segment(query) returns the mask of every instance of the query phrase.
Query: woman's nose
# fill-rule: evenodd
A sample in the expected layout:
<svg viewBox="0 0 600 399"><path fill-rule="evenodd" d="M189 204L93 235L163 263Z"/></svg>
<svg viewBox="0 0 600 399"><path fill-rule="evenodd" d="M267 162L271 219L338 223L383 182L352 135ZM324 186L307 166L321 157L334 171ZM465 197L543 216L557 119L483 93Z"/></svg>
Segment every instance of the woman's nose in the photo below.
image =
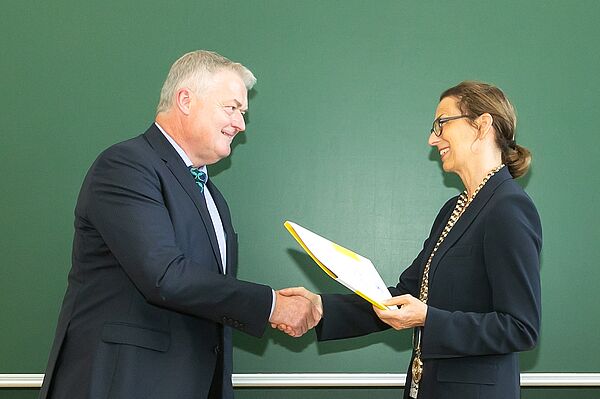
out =
<svg viewBox="0 0 600 399"><path fill-rule="evenodd" d="M431 132L429 137L428 139L428 143L430 146L434 146L438 143L440 142L440 138L437 136L436 136L434 132Z"/></svg>

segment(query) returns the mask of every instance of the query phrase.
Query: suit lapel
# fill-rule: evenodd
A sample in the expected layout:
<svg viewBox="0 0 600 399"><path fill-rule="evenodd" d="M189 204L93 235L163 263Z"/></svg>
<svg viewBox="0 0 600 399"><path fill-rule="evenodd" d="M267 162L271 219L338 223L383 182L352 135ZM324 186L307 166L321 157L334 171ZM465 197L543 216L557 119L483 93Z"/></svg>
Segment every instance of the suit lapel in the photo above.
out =
<svg viewBox="0 0 600 399"><path fill-rule="evenodd" d="M224 198L220 192L214 184L210 178L207 183L207 186L212 196L216 206L219 212L225 232L229 234L232 229L232 225L231 221L230 214L227 204Z"/></svg>
<svg viewBox="0 0 600 399"><path fill-rule="evenodd" d="M219 266L221 273L223 270L222 263L215 231L212 222L204 197L200 192L194 180L185 164L177 152L164 136L154 123L144 134L145 139L146 138L152 147L163 160L195 205L201 217L201 219L208 233L212 249Z"/></svg>
<svg viewBox="0 0 600 399"><path fill-rule="evenodd" d="M431 234L431 238L426 249L425 254L427 254L427 257L423 259L423 264L421 270L423 272L424 267L435 246L437 242L451 215L456 205L458 198L457 196L456 199L452 201L452 205L448 210L446 214L441 221L436 227L435 231Z"/></svg>
<svg viewBox="0 0 600 399"><path fill-rule="evenodd" d="M458 195L457 197L453 199L445 214L441 219L437 218L431 231L429 241L427 245L423 250L424 256L421 261L419 275L419 287L422 281L424 270L426 264L436 244L452 213L458 199ZM433 262L437 256L434 256ZM431 267L430 269L430 277L431 275Z"/></svg>
<svg viewBox="0 0 600 399"><path fill-rule="evenodd" d="M481 211L489 201L493 195L497 187L503 182L512 178L506 166L505 166L493 176L490 179L476 196L472 203L468 207L461 216L438 249L430 267L430 281L432 280L440 261L448 250L459 240ZM442 225L436 238L436 242L439 237L449 218L445 218L445 223Z"/></svg>
<svg viewBox="0 0 600 399"><path fill-rule="evenodd" d="M207 183L207 187L209 190L219 213L225 234L226 244L226 264L227 262L226 274L234 274L233 265L234 254L233 251L237 250L237 239L236 239L231 220L230 212L227 204L224 198L220 192L212 182L210 178Z"/></svg>

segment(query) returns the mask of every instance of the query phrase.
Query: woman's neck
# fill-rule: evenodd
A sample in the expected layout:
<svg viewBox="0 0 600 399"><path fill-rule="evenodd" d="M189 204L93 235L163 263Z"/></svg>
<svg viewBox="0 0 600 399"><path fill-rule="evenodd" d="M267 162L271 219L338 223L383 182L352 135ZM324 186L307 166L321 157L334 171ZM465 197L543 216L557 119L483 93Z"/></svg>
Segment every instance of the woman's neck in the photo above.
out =
<svg viewBox="0 0 600 399"><path fill-rule="evenodd" d="M466 168L462 171L457 173L461 179L467 192L468 198L472 198L473 194L486 175L493 169L499 166L502 162L501 157L489 157L473 162Z"/></svg>

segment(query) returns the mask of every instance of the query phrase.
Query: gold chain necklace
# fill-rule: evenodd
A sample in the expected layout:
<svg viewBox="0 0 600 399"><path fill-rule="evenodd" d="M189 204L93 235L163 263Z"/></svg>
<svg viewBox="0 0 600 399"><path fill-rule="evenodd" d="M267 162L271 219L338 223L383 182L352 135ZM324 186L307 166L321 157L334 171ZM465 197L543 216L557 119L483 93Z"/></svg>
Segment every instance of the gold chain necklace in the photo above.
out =
<svg viewBox="0 0 600 399"><path fill-rule="evenodd" d="M478 193L485 185L491 177L506 165L502 164L489 172L475 190L470 198L466 190L459 196L455 207L447 223L429 257L424 269L420 287L419 300L426 304L428 299L429 271L432 260L438 249L458 220L468 207ZM417 398L419 386L423 370L423 364L421 358L421 328L417 327L414 331L413 342L415 353L411 368L411 372L412 376L409 397L415 399Z"/></svg>

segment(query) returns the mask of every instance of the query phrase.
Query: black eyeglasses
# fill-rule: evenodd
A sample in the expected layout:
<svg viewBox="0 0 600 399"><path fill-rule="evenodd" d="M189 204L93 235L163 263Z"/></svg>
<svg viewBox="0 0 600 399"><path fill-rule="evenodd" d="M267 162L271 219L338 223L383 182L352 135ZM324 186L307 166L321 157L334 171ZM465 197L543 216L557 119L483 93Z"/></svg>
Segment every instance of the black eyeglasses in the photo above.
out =
<svg viewBox="0 0 600 399"><path fill-rule="evenodd" d="M432 126L430 133L434 133L437 137L441 136L443 124L449 121L450 121L462 118L467 118L470 116L466 115L457 115L459 116L444 117L440 117L434 120Z"/></svg>

